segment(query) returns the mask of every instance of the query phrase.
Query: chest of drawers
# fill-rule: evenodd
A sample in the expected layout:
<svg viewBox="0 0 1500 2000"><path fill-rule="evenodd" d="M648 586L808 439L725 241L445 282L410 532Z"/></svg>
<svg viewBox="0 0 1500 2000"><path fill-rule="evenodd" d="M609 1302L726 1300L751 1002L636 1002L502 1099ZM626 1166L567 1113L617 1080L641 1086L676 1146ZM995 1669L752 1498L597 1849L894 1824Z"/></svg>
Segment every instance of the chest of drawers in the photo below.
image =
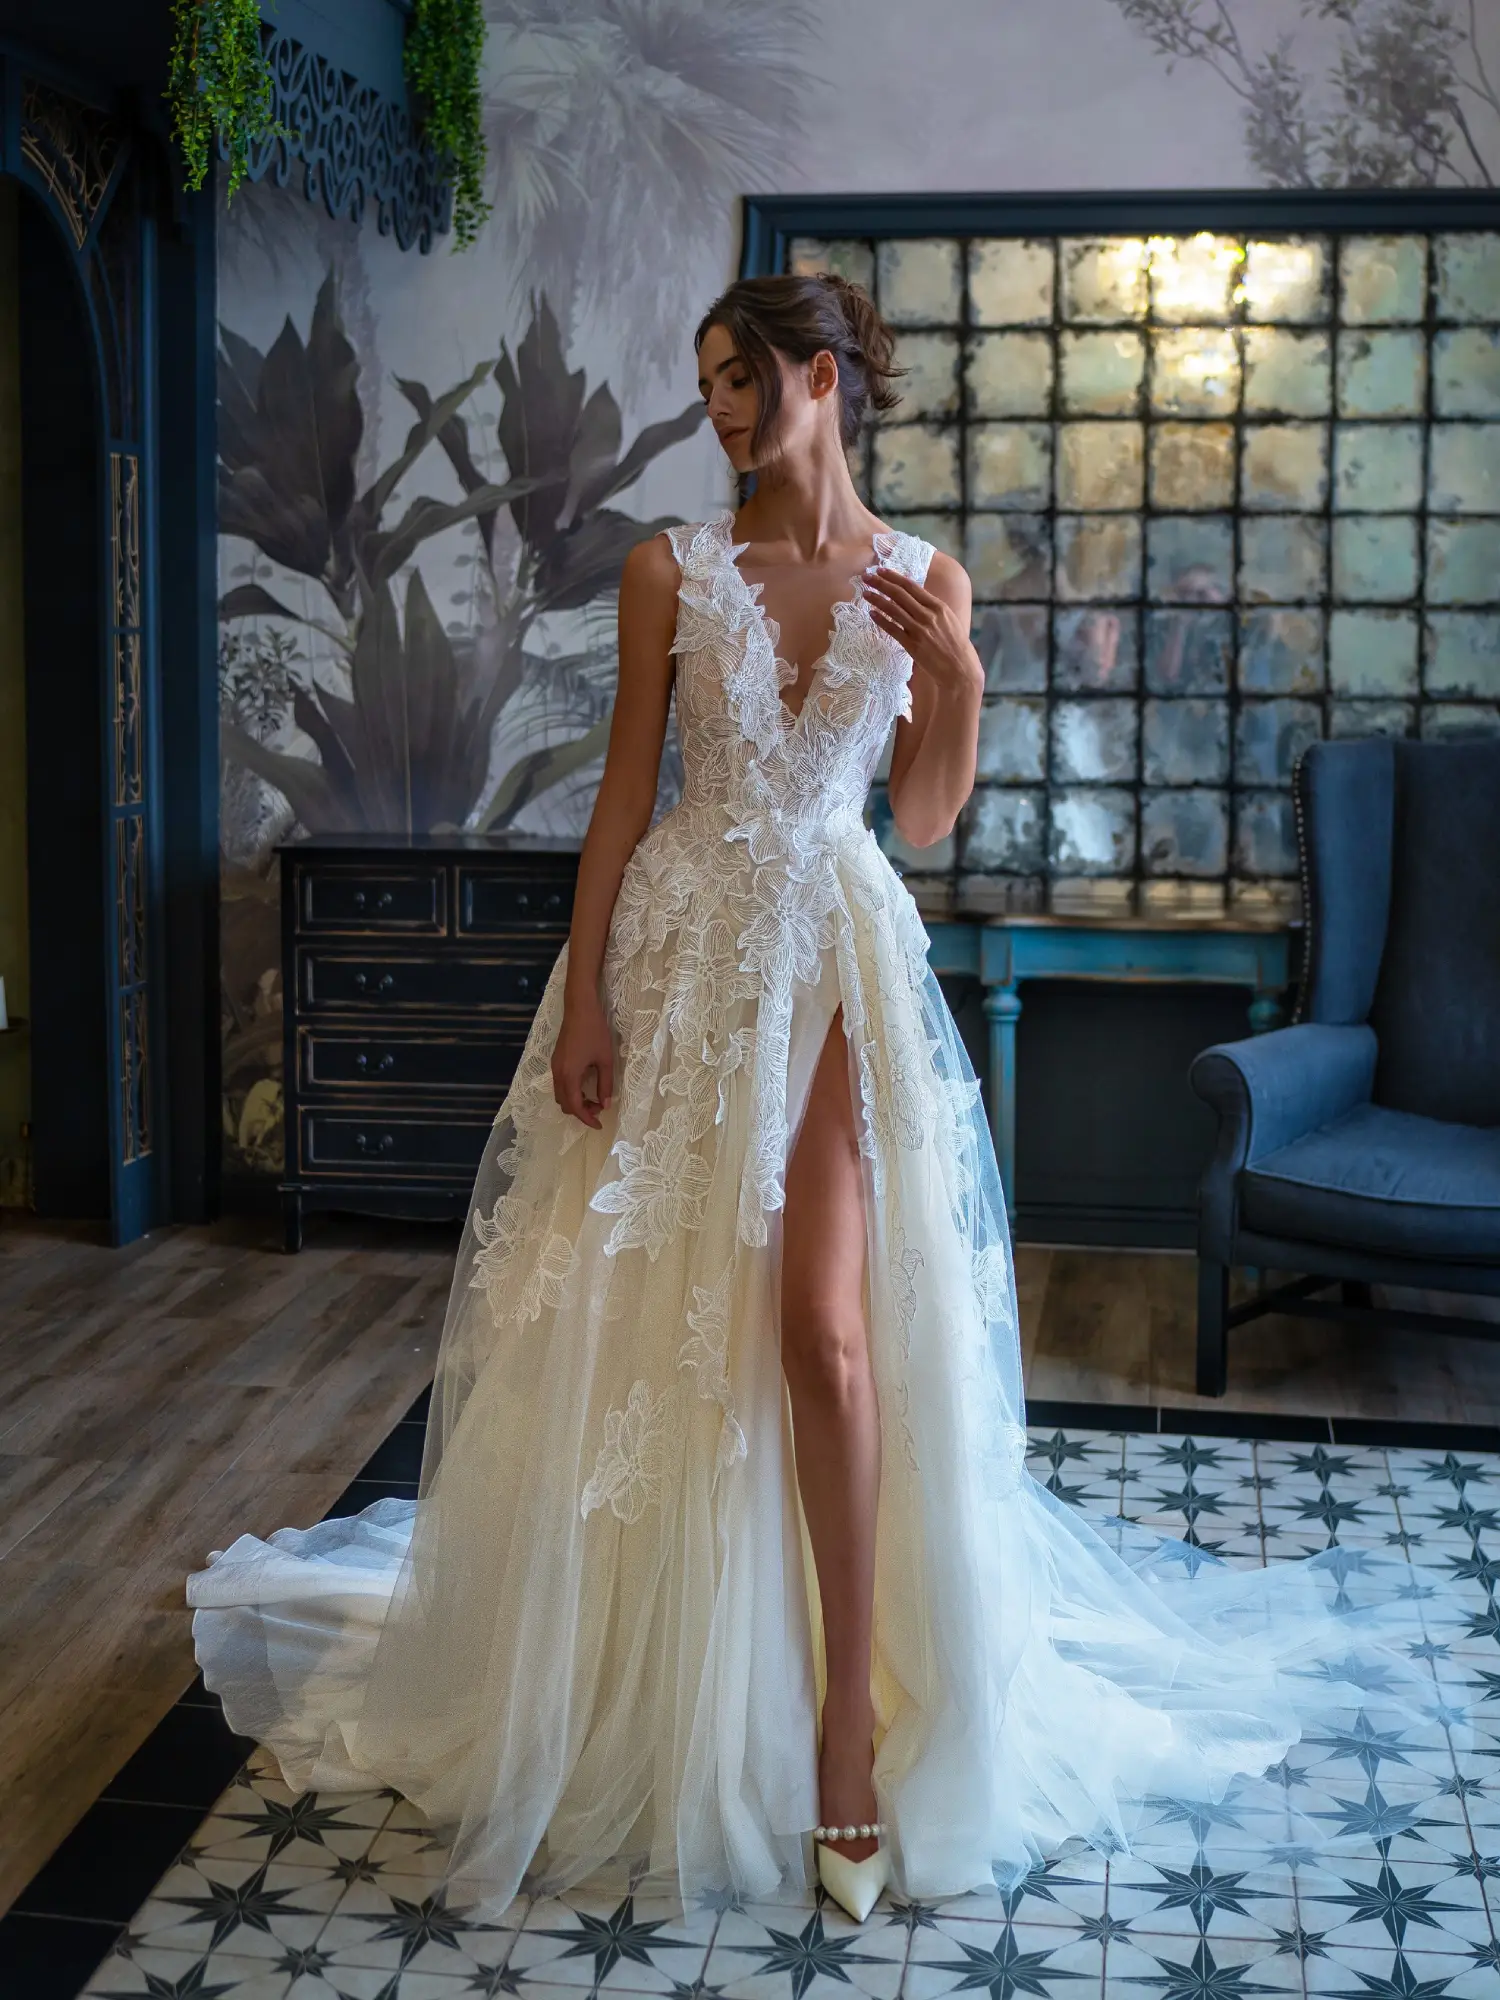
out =
<svg viewBox="0 0 1500 2000"><path fill-rule="evenodd" d="M281 846L286 1168L281 1186L287 1249L300 1248L304 1214L314 1207L427 1218L464 1215L486 1135L514 1072L546 981L569 929L578 858L577 845L538 838L349 836L305 838Z"/></svg>

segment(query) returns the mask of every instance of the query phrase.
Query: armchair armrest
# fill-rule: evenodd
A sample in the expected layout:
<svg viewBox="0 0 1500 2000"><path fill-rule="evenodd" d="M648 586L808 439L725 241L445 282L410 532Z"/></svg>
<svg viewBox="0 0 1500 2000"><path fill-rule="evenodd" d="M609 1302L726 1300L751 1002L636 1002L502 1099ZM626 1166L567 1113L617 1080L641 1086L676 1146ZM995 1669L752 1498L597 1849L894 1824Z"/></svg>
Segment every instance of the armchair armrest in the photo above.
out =
<svg viewBox="0 0 1500 2000"><path fill-rule="evenodd" d="M1244 1167L1369 1100L1373 1086L1377 1052L1376 1035L1368 1025L1303 1024L1207 1049L1192 1064L1188 1079L1196 1094L1219 1115L1219 1141L1200 1188L1200 1254L1228 1265L1236 1227L1236 1177Z"/></svg>

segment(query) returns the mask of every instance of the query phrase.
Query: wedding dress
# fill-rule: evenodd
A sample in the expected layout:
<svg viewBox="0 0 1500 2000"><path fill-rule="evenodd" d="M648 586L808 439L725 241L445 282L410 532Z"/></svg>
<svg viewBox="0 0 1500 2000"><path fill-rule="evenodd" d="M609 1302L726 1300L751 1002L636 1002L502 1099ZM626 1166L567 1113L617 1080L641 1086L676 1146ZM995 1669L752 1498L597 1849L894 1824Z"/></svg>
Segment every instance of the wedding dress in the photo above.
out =
<svg viewBox="0 0 1500 2000"><path fill-rule="evenodd" d="M188 1580L198 1658L233 1727L268 1744L294 1788L398 1788L452 1840L451 1883L487 1908L504 1908L525 1874L560 1888L623 1852L695 1890L730 1888L761 1899L810 1880L821 1650L817 1588L799 1506L779 1345L779 1247L785 1171L819 1053L840 1004L862 1158L867 1229L866 1321L883 1433L872 1674L878 1721L875 1785L900 1890L927 1899L1012 1881L1070 1837L1192 1864L1204 1825L1223 1811L1270 1851L1331 1837L1297 1812L1278 1760L1308 1729L1349 1727L1359 1711L1433 1710L1423 1633L1452 1612L1438 1586L1385 1552L1337 1550L1303 1561L1240 1568L1122 1521L1101 1535L1026 1473L1017 1311L1003 1202L979 1087L932 969L917 908L862 819L868 788L896 716L910 713L910 657L872 621L861 591L839 605L801 712L787 709L777 630L740 572L729 514L669 531L681 578L674 654L684 793L630 857L609 932L602 984L618 1052L618 1093L595 1132L556 1107L548 1065L561 1020L566 947L556 963L484 1158L443 1332L417 1502L383 1499L356 1517L234 1542ZM874 538L877 557L921 583L932 548L894 531Z"/></svg>

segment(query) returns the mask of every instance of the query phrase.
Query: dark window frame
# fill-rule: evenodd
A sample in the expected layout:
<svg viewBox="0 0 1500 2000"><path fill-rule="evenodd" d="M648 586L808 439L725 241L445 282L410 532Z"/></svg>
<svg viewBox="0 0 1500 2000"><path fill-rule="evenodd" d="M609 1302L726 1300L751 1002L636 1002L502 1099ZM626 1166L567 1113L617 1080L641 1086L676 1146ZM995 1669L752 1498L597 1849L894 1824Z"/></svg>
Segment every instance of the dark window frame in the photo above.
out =
<svg viewBox="0 0 1500 2000"><path fill-rule="evenodd" d="M1312 235L1431 233L1449 230L1500 230L1500 195L1485 189L1311 190L1237 190L898 195L757 195L744 198L741 276L786 269L794 240L1177 235L1208 231L1233 234ZM1227 899L1231 882L1294 883L1236 868L1233 850L1240 795L1263 789L1232 770L1224 789L1230 810L1230 849L1222 876L1198 879L1222 881ZM953 873L993 884L999 907L1007 907L1003 884L1015 883L1020 896L1008 907L1035 910L1034 889L1045 895L1056 878L1047 856L1038 883L1025 888L1028 879L956 868ZM1320 712L1322 733L1329 734L1336 696L1327 669L1327 635L1334 604L1331 569L1317 603L1325 626L1323 687L1317 695L1268 697L1312 701ZM1242 607L1236 588L1228 605L1236 632L1228 702L1233 767L1241 704L1238 629ZM1131 909L1139 909L1140 887L1150 877L1137 838L1137 856L1127 876L1103 879L1131 882ZM1149 791L1139 750L1134 778L1120 781L1135 796L1138 837L1142 803ZM1049 709L1069 692L1054 680L1055 642L1049 637L1046 701ZM1237 559L1242 521L1255 515L1236 499L1230 504ZM1424 453L1434 418L1430 366L1423 417ZM1335 509L1330 433L1329 490L1321 513L1330 526ZM1147 697L1143 659L1135 691L1140 727ZM1185 924L1234 920L1234 905L1227 902L1223 918L1182 916ZM969 516L966 463L961 467L960 519ZM1428 509L1425 489L1414 517L1423 536ZM1049 756L1043 785L1049 804L1056 789ZM1430 346L1434 304L1429 296L1424 316ZM1146 500L1136 515L1145 525L1153 511ZM1419 620L1426 609L1420 590L1415 603ZM1335 310L1328 323L1331 335L1340 324ZM1426 577L1425 542L1419 581ZM1415 702L1438 700L1422 693Z"/></svg>

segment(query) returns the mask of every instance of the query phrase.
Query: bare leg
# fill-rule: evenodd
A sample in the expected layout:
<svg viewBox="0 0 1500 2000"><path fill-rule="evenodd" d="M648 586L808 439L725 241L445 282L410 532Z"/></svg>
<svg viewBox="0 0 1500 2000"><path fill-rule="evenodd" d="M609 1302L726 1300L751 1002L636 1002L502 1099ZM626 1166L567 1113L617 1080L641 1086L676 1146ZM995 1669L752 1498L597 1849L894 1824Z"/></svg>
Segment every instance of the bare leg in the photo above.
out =
<svg viewBox="0 0 1500 2000"><path fill-rule="evenodd" d="M874 1714L870 1690L876 1514L881 1448L878 1406L867 1343L862 1294L866 1243L860 1157L848 1087L847 1050L841 1008L835 1012L812 1082L805 1118L787 1170L783 1223L782 1360L791 1400L799 1487L816 1565L824 1627L827 1676L819 1767L820 1811L826 1824L862 1824L877 1818L872 1779ZM868 1838L833 1844L853 1861L872 1853L878 1842Z"/></svg>

